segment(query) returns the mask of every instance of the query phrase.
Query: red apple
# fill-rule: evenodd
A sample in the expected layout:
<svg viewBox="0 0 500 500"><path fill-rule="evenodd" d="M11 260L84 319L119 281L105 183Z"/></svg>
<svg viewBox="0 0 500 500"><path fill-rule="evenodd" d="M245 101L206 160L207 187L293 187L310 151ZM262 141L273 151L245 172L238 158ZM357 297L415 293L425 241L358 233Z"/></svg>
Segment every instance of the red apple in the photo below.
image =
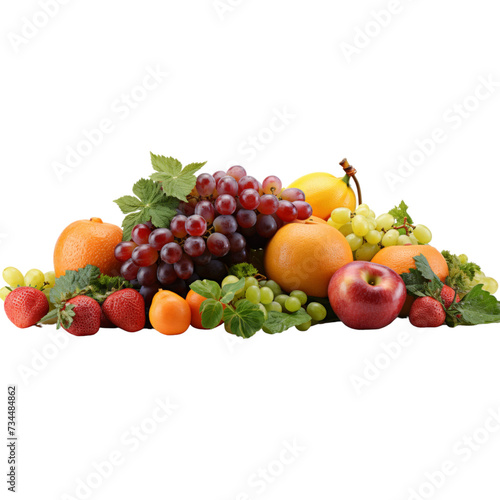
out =
<svg viewBox="0 0 500 500"><path fill-rule="evenodd" d="M328 291L329 301L334 311L341 321L348 326L355 329L375 329L384 327L391 323L398 315L406 299L406 287L401 277L393 270L385 266L365 261L354 261L344 266L335 272L330 281Z"/></svg>

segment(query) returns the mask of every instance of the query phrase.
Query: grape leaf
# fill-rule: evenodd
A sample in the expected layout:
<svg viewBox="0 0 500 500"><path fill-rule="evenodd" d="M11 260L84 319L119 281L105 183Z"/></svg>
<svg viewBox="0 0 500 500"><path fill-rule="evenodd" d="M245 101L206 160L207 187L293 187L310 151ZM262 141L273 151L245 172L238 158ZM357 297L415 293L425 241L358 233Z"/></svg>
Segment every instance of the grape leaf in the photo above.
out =
<svg viewBox="0 0 500 500"><path fill-rule="evenodd" d="M128 195L114 200L124 214L127 214L122 223L123 231L123 240L127 241L131 239L131 233L134 226L138 224L151 221L154 226L159 227L168 227L171 220L176 214L176 209L179 203L178 199L165 196L161 184L149 179L140 179L133 187L133 191L136 197Z"/></svg>
<svg viewBox="0 0 500 500"><path fill-rule="evenodd" d="M164 194L168 197L172 197L182 201L187 201L187 197L196 184L196 177L194 174L206 164L206 162L200 163L192 163L183 168L181 163L177 160L171 157L167 157L151 153L152 166L157 171L151 175L151 179L162 184Z"/></svg>
<svg viewBox="0 0 500 500"><path fill-rule="evenodd" d="M398 226L404 224L404 218L406 217L408 223L413 225L413 221L407 211L408 207L404 201L400 201L402 202L387 213L391 214L395 219L395 225Z"/></svg>
<svg viewBox="0 0 500 500"><path fill-rule="evenodd" d="M196 293L207 299L213 299L219 301L221 294L221 290L219 285L217 282L208 280L202 280L204 281L198 280L194 282L189 287Z"/></svg>
<svg viewBox="0 0 500 500"><path fill-rule="evenodd" d="M262 327L265 333L271 334L280 333L292 327L306 323L311 320L311 316L303 311L300 310L290 314L274 311L270 311L268 314L268 318Z"/></svg>
<svg viewBox="0 0 500 500"><path fill-rule="evenodd" d="M213 299L208 299L203 301L200 307L202 326L208 329L212 329L218 326L222 320L223 314L223 308L222 304L218 301Z"/></svg>
<svg viewBox="0 0 500 500"><path fill-rule="evenodd" d="M245 278L241 278L238 282L224 285L222 289L223 296L221 300L222 304L227 304L231 302L234 298L236 293L240 291L244 288L245 284Z"/></svg>
<svg viewBox="0 0 500 500"><path fill-rule="evenodd" d="M254 304L245 299L237 302L235 308L231 307L226 307L223 314L224 321L230 332L238 336L245 338L249 338L262 328L265 320L264 314L257 304Z"/></svg>

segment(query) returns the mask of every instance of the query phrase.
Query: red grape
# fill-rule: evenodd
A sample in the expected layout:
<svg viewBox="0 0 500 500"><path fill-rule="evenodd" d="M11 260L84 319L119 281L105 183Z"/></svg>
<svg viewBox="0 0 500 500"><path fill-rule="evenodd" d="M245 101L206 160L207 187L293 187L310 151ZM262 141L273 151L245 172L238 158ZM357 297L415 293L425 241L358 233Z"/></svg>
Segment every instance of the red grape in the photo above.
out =
<svg viewBox="0 0 500 500"><path fill-rule="evenodd" d="M246 249L244 249L238 252L232 253L229 255L230 259L232 265L237 264L248 261L248 253Z"/></svg>
<svg viewBox="0 0 500 500"><path fill-rule="evenodd" d="M174 264L174 270L177 276L182 280L186 280L190 278L194 271L194 266L193 262L189 256L184 254L178 262Z"/></svg>
<svg viewBox="0 0 500 500"><path fill-rule="evenodd" d="M123 278L129 281L135 280L136 279L139 268L132 260L133 259L129 259L121 266L120 273Z"/></svg>
<svg viewBox="0 0 500 500"><path fill-rule="evenodd" d="M247 175L246 170L241 166L233 166L228 169L227 174L228 175L232 177L237 181L238 181L243 177Z"/></svg>
<svg viewBox="0 0 500 500"><path fill-rule="evenodd" d="M219 195L215 202L215 210L222 215L229 215L233 214L236 209L236 201L234 197L227 194Z"/></svg>
<svg viewBox="0 0 500 500"><path fill-rule="evenodd" d="M185 223L185 229L187 233L191 236L202 236L206 232L207 228L207 223L203 217L199 215L191 215Z"/></svg>
<svg viewBox="0 0 500 500"><path fill-rule="evenodd" d="M173 264L179 261L182 256L182 248L177 242L172 242L165 245L162 249L160 255L162 261L169 264Z"/></svg>
<svg viewBox="0 0 500 500"><path fill-rule="evenodd" d="M257 209L260 203L260 196L257 190L253 189L245 189L240 193L239 198L240 202L243 208L249 210L253 210Z"/></svg>
<svg viewBox="0 0 500 500"><path fill-rule="evenodd" d="M172 233L169 229L165 228L159 228L150 233L149 239L149 243L155 250L160 251L164 245L174 241L174 237Z"/></svg>
<svg viewBox="0 0 500 500"><path fill-rule="evenodd" d="M158 281L163 285L169 285L173 283L177 278L177 274L175 273L174 266L165 262L161 262L158 267L157 276Z"/></svg>
<svg viewBox="0 0 500 500"><path fill-rule="evenodd" d="M297 201L304 201L305 199L305 195L303 191L297 188L286 188L281 194L281 199L284 200L292 202Z"/></svg>
<svg viewBox="0 0 500 500"><path fill-rule="evenodd" d="M223 177L227 175L225 171L220 170L212 174L217 186L218 181Z"/></svg>
<svg viewBox="0 0 500 500"><path fill-rule="evenodd" d="M213 194L215 190L216 186L216 181L213 176L207 173L201 173L197 178L196 184L196 188L200 196L207 197Z"/></svg>
<svg viewBox="0 0 500 500"><path fill-rule="evenodd" d="M153 284L148 286L141 286L141 288L139 292L143 297L147 308L150 306L154 297L158 291L159 289L159 284L157 281Z"/></svg>
<svg viewBox="0 0 500 500"><path fill-rule="evenodd" d="M273 194L277 196L281 193L282 187L282 182L278 177L274 176L267 176L262 183L262 185L264 194Z"/></svg>
<svg viewBox="0 0 500 500"><path fill-rule="evenodd" d="M181 201L179 204L179 209L181 210L182 214L186 215L188 217L194 214L195 205ZM194 201L196 202L195 198Z"/></svg>
<svg viewBox="0 0 500 500"><path fill-rule="evenodd" d="M201 256L204 252L206 247L205 241L202 237L196 236L190 236L185 240L184 245L184 252L192 257L197 257Z"/></svg>
<svg viewBox="0 0 500 500"><path fill-rule="evenodd" d="M226 175L219 180L217 184L217 191L218 195L228 194L235 197L238 193L238 183L233 177Z"/></svg>
<svg viewBox="0 0 500 500"><path fill-rule="evenodd" d="M268 215L276 213L279 206L279 201L277 197L269 194L264 194L260 199L260 204L258 208L260 213Z"/></svg>
<svg viewBox="0 0 500 500"><path fill-rule="evenodd" d="M137 247L136 243L132 241L123 241L118 244L115 248L114 253L116 259L120 262L125 262L131 258L133 250Z"/></svg>
<svg viewBox="0 0 500 500"><path fill-rule="evenodd" d="M277 229L277 224L272 215L266 214L259 215L257 220L256 227L257 233L261 236L265 238L270 238L276 233Z"/></svg>
<svg viewBox="0 0 500 500"><path fill-rule="evenodd" d="M211 224L213 222L215 215L215 210L213 205L210 201L206 200L201 200L196 206L195 210L195 214L203 217L207 223L207 224Z"/></svg>
<svg viewBox="0 0 500 500"><path fill-rule="evenodd" d="M231 215L220 215L214 220L213 225L217 233L228 234L234 233L237 229L238 225L235 218Z"/></svg>
<svg viewBox="0 0 500 500"><path fill-rule="evenodd" d="M259 183L254 177L250 176L243 176L238 182L238 192L240 193L246 189L253 189L257 191L259 190Z"/></svg>
<svg viewBox="0 0 500 500"><path fill-rule="evenodd" d="M304 220L308 218L313 214L313 210L310 204L304 201L296 201L292 203L297 207L298 213L297 218L300 220Z"/></svg>
<svg viewBox="0 0 500 500"><path fill-rule="evenodd" d="M229 235L228 234L228 238L230 245L230 251L234 253L242 251L246 246L246 240L240 233L236 232Z"/></svg>
<svg viewBox="0 0 500 500"><path fill-rule="evenodd" d="M179 238L183 238L188 234L185 228L186 220L187 222L187 217L183 215L176 215L172 220L170 224L170 230L175 237Z"/></svg>
<svg viewBox="0 0 500 500"><path fill-rule="evenodd" d="M132 254L132 260L137 266L142 267L147 267L153 265L158 259L158 251L156 250L148 244L142 244L135 248Z"/></svg>
<svg viewBox="0 0 500 500"><path fill-rule="evenodd" d="M210 262L212 258L212 254L210 252L206 247L205 250L203 254L197 257L193 257L193 261L198 265L206 265Z"/></svg>
<svg viewBox="0 0 500 500"><path fill-rule="evenodd" d="M137 245L146 244L148 243L150 233L152 232L151 228L146 224L138 224L133 228L132 233L132 239Z"/></svg>
<svg viewBox="0 0 500 500"><path fill-rule="evenodd" d="M228 238L224 234L218 233L213 233L208 237L207 242L207 248L214 256L218 257L222 257L226 255L230 250L230 244Z"/></svg>
<svg viewBox="0 0 500 500"><path fill-rule="evenodd" d="M257 216L255 212L251 210L247 210L243 209L236 214L236 218L238 223L240 227L245 228L250 228L255 225L257 220Z"/></svg>
<svg viewBox="0 0 500 500"><path fill-rule="evenodd" d="M148 286L152 285L157 282L157 264L152 265L147 267L141 267L137 274L137 280L141 286Z"/></svg>
<svg viewBox="0 0 500 500"><path fill-rule="evenodd" d="M279 205L278 209L276 213L281 220L285 222L290 222L296 219L298 215L298 210L296 206L292 202L284 200L279 201Z"/></svg>

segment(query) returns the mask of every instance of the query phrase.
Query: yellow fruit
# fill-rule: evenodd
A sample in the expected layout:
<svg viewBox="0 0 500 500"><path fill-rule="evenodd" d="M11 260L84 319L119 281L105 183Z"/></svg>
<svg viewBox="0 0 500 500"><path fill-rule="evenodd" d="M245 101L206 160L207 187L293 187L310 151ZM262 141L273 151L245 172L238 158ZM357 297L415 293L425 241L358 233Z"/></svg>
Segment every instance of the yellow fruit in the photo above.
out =
<svg viewBox="0 0 500 500"><path fill-rule="evenodd" d="M356 196L349 184L350 177L346 175L342 178L338 178L331 174L323 172L316 172L301 177L288 186L288 188L297 188L305 192L306 200L311 206L313 210L313 215L326 220L330 217L331 213L335 208L346 207L353 211L356 209Z"/></svg>
<svg viewBox="0 0 500 500"><path fill-rule="evenodd" d="M20 271L16 268L12 267L6 267L3 272L3 278L11 288L15 288L25 286L25 282L24 277Z"/></svg>
<svg viewBox="0 0 500 500"><path fill-rule="evenodd" d="M44 275L41 270L35 269L31 269L26 273L24 279L26 287L27 286L33 287L41 290L44 284Z"/></svg>
<svg viewBox="0 0 500 500"><path fill-rule="evenodd" d="M10 291L7 287L4 287L0 289L0 299L4 301L5 301L6 297L9 295Z"/></svg>

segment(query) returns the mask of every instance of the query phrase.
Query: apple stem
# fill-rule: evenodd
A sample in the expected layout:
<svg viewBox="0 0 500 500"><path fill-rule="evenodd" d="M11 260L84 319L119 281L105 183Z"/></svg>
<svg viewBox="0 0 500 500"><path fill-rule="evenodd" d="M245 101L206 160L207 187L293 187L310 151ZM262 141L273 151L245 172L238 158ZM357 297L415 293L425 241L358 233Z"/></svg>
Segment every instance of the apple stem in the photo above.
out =
<svg viewBox="0 0 500 500"><path fill-rule="evenodd" d="M339 164L342 166L345 172L348 177L353 179L356 185L358 198L358 205L362 204L362 197L360 184L356 177L356 173L357 173L356 169L351 165L349 163L345 157Z"/></svg>

